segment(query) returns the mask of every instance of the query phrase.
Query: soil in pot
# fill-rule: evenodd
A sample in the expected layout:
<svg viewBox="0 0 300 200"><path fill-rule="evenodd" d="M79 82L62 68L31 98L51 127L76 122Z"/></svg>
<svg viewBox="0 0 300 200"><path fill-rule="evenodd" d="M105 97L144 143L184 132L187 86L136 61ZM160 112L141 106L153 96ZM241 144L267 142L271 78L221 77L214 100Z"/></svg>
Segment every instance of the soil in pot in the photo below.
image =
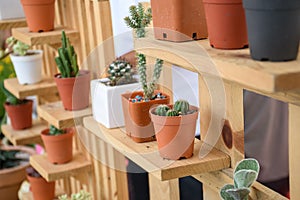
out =
<svg viewBox="0 0 300 200"><path fill-rule="evenodd" d="M138 92L128 93L122 94L122 105L125 122L126 134L134 140L134 141L139 143L152 141L155 140L155 135L154 128L149 115L149 111L151 107L157 104L168 104L170 100L169 96L163 93L161 94L167 98L162 99L157 99L146 102L138 102L134 103L129 99L133 99L137 96L143 96L143 91ZM155 91L155 95L156 94L161 92Z"/></svg>

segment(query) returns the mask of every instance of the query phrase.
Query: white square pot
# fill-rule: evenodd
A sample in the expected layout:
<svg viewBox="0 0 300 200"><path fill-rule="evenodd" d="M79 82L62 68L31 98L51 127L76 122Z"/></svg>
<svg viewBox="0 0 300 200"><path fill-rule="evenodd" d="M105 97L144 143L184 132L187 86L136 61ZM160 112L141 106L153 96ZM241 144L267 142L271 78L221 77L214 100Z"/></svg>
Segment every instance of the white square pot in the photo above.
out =
<svg viewBox="0 0 300 200"><path fill-rule="evenodd" d="M22 7L21 2L20 0L0 0L0 20L11 19L19 18L23 18L25 17L24 12Z"/></svg>
<svg viewBox="0 0 300 200"><path fill-rule="evenodd" d="M135 83L117 86L107 86L101 83L100 79L96 80L92 80L91 83L92 108L94 119L108 128L112 128L121 127L125 125L123 113L122 108L121 94L138 90L141 90L141 83Z"/></svg>

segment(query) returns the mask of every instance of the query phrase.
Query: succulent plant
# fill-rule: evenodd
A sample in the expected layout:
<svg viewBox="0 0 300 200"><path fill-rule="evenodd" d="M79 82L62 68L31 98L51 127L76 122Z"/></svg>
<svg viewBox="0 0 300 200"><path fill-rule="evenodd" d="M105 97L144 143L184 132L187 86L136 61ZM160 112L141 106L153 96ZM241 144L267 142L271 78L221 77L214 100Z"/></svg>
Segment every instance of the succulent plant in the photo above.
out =
<svg viewBox="0 0 300 200"><path fill-rule="evenodd" d="M109 65L107 73L108 73L108 77L110 81L105 84L112 86L126 84L132 83L137 81L133 77L134 72L133 74L132 66L128 61L121 59L117 59L114 61Z"/></svg>
<svg viewBox="0 0 300 200"><path fill-rule="evenodd" d="M4 169L11 168L17 166L21 164L28 163L29 161L29 157L30 155L19 150L6 150L0 149L0 169Z"/></svg>
<svg viewBox="0 0 300 200"><path fill-rule="evenodd" d="M49 135L54 135L52 136L59 135L66 133L66 131L62 129L59 129L52 125L50 125L49 131Z"/></svg>
<svg viewBox="0 0 300 200"><path fill-rule="evenodd" d="M184 100L179 100L175 102L173 108L175 110L181 114L184 115L188 113L189 109L189 105L188 101Z"/></svg>
<svg viewBox="0 0 300 200"><path fill-rule="evenodd" d="M167 113L170 109L168 105L160 105L155 109L155 113L160 116L166 116L167 114Z"/></svg>
<svg viewBox="0 0 300 200"><path fill-rule="evenodd" d="M256 180L258 176L260 168L258 161L254 159L250 158L248 159L244 159L238 163L234 171L234 185L228 184L224 185L221 189L220 194L223 200L248 200L248 198L250 191L250 187Z"/></svg>
<svg viewBox="0 0 300 200"><path fill-rule="evenodd" d="M66 194L59 196L59 200L88 200L92 200L92 198L91 194L83 190L82 190L78 193L72 194L70 199L68 197Z"/></svg>
<svg viewBox="0 0 300 200"><path fill-rule="evenodd" d="M2 80L0 83L0 88L6 97L6 102L7 102L11 105L18 105L26 102L26 100L23 100L19 99L16 97L11 93L4 87L4 83Z"/></svg>
<svg viewBox="0 0 300 200"><path fill-rule="evenodd" d="M78 76L79 72L79 70L77 62L77 55L75 51L73 46L70 44L69 37L68 39L64 31L62 31L62 39L61 37L62 43L62 47L58 49L58 54L59 56L55 58L55 61L60 72L62 78L73 77L74 77Z"/></svg>
<svg viewBox="0 0 300 200"><path fill-rule="evenodd" d="M6 39L6 41L7 47L3 53L2 51L0 58L2 58L11 53L12 53L17 56L24 56L28 55L28 50L30 46L16 39L12 36Z"/></svg>
<svg viewBox="0 0 300 200"><path fill-rule="evenodd" d="M168 110L166 114L166 116L171 116L169 117L175 116L179 116L179 112L175 110L171 109L172 110Z"/></svg>
<svg viewBox="0 0 300 200"><path fill-rule="evenodd" d="M144 54L138 54L138 73L140 76L140 82L141 82L144 94L144 98L149 100L150 99L151 99L154 93L155 88L156 90L156 85L160 76L162 69L163 64L163 60L159 59L156 59L156 61L152 77L152 79L149 83L147 82L146 67L146 58Z"/></svg>
<svg viewBox="0 0 300 200"><path fill-rule="evenodd" d="M138 38L145 37L145 27L146 27L150 24L152 17L152 15L151 8L149 8L145 11L144 7L143 7L142 3L138 3L138 5L136 6L134 5L130 6L129 10L130 16L125 17L124 20L127 26L135 30L135 32Z"/></svg>

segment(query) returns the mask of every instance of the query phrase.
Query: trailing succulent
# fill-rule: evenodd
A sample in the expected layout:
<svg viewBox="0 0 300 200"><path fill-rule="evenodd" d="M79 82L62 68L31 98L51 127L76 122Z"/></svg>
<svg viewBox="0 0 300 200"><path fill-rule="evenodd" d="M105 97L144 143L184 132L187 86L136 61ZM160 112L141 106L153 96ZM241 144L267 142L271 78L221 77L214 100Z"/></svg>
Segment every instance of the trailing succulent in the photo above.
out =
<svg viewBox="0 0 300 200"><path fill-rule="evenodd" d="M18 166L24 163L28 163L29 161L29 156L31 156L27 153L23 152L19 150L4 150L0 149L0 169L12 168L13 167Z"/></svg>
<svg viewBox="0 0 300 200"><path fill-rule="evenodd" d="M256 180L258 176L260 168L258 161L254 159L250 158L249 159L245 159L239 162L236 167L234 171L234 185L228 184L224 185L220 190L220 194L223 200L248 200L248 198L250 191L250 187Z"/></svg>
<svg viewBox="0 0 300 200"><path fill-rule="evenodd" d="M58 49L58 54L59 56L55 58L55 61L60 72L62 78L74 77L78 76L79 72L79 70L77 60L77 55L75 51L73 46L70 43L69 38L67 38L65 33L66 32L62 31L62 39L61 37L62 43L62 47Z"/></svg>
<svg viewBox="0 0 300 200"><path fill-rule="evenodd" d="M129 10L130 16L125 17L124 19L127 26L135 30L135 32L138 38L146 37L145 36L145 27L147 27L150 23L152 19L152 13L151 8L149 8L145 11L144 7L143 7L142 3L138 3L138 5L136 6L134 5L130 6Z"/></svg>
<svg viewBox="0 0 300 200"><path fill-rule="evenodd" d="M194 112L193 110L189 110L189 103L185 100L179 100L175 102L173 106L173 109L167 105L159 105L155 110L155 114L161 116L174 116L185 115L190 114Z"/></svg>
<svg viewBox="0 0 300 200"><path fill-rule="evenodd" d="M6 102L10 104L11 105L17 105L22 104L27 102L26 98L25 100L18 99L17 97L16 97L11 93L4 87L4 83L2 80L0 83L0 88L6 97Z"/></svg>
<svg viewBox="0 0 300 200"><path fill-rule="evenodd" d="M16 56L24 56L29 55L28 52L30 46L16 39L12 36L6 39L7 48L4 50L1 49L0 52L0 60L5 57L9 54L12 53Z"/></svg>
<svg viewBox="0 0 300 200"><path fill-rule="evenodd" d="M52 125L50 125L49 131L49 135L54 135L52 136L59 135L66 133L66 131L62 129L59 129Z"/></svg>

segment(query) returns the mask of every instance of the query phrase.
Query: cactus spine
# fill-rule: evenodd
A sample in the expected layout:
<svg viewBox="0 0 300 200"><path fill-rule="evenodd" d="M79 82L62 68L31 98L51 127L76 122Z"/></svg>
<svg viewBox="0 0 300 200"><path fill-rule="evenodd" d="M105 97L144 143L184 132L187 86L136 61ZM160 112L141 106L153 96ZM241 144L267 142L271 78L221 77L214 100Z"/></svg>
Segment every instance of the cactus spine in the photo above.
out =
<svg viewBox="0 0 300 200"><path fill-rule="evenodd" d="M140 76L140 81L142 85L144 93L144 98L147 99L151 99L154 93L155 88L156 90L156 85L160 76L162 68L163 62L163 60L157 59L155 65L152 77L152 80L148 83L147 84L146 65L146 60L145 55L141 54L138 54L138 72Z"/></svg>
<svg viewBox="0 0 300 200"><path fill-rule="evenodd" d="M179 116L179 115L178 111L174 110L168 110L166 114L166 116L172 116L170 117L175 116Z"/></svg>
<svg viewBox="0 0 300 200"><path fill-rule="evenodd" d="M171 109L166 105L160 105L156 108L155 112L157 115L162 116L166 116L168 111Z"/></svg>
<svg viewBox="0 0 300 200"><path fill-rule="evenodd" d="M131 64L125 60L117 59L109 65L108 70L108 77L110 80L111 81L107 84L111 86L126 84L132 83L136 81L132 76L133 75L132 68Z"/></svg>
<svg viewBox="0 0 300 200"><path fill-rule="evenodd" d="M67 38L65 33L66 32L62 31L62 47L58 49L58 52L59 56L55 58L55 61L61 73L61 77L64 78L70 77L74 77L78 76L79 71L77 61L77 55L75 51L73 46L70 43L69 38Z"/></svg>
<svg viewBox="0 0 300 200"><path fill-rule="evenodd" d="M189 110L189 103L185 100L179 100L175 102L174 106L174 110L175 110L181 114L183 115L187 114L187 113Z"/></svg>

